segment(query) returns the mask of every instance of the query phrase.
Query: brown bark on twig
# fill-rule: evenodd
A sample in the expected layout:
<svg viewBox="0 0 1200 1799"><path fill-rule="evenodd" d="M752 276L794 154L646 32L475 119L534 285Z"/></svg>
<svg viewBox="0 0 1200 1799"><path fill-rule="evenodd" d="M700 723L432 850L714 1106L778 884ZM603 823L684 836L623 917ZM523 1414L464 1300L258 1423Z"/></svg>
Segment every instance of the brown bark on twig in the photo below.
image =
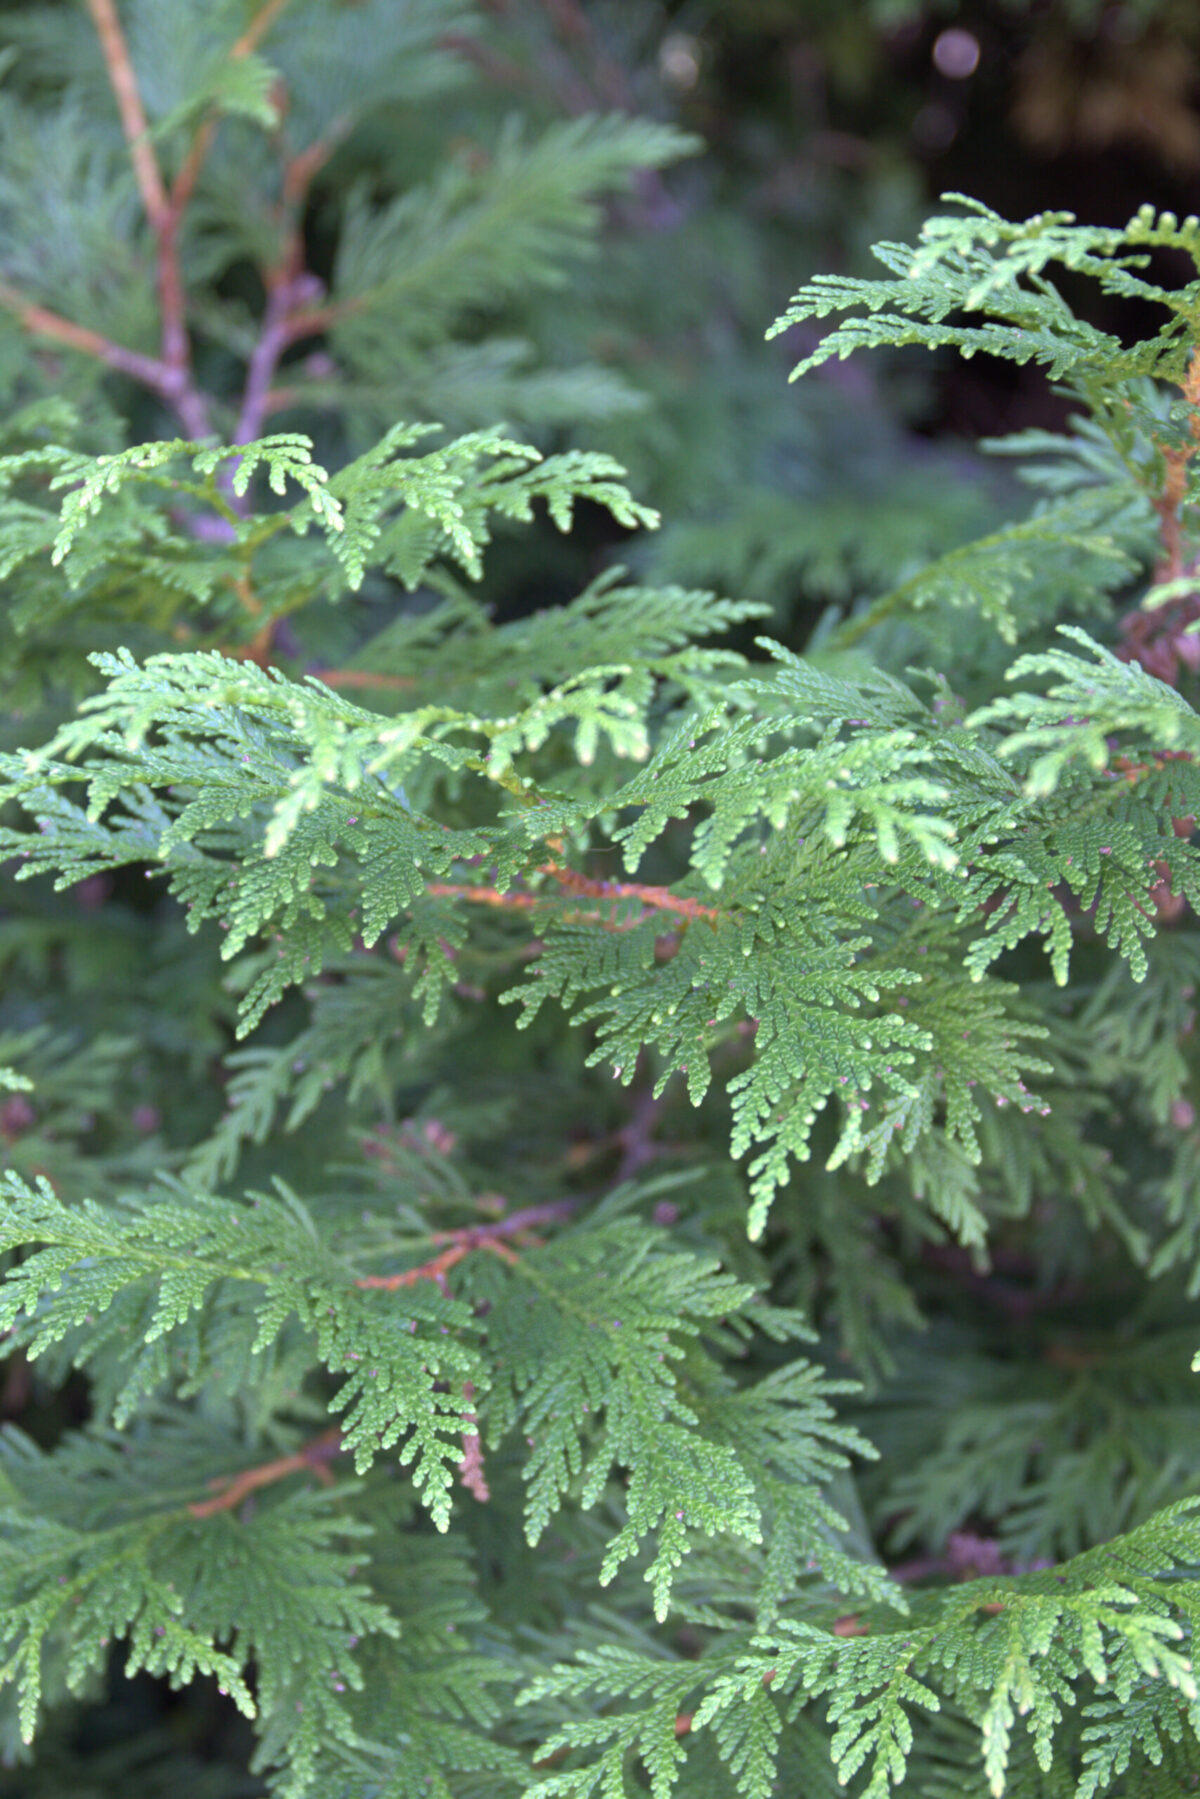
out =
<svg viewBox="0 0 1200 1799"><path fill-rule="evenodd" d="M675 895L666 887L630 882L616 882L593 879L550 861L537 867L536 873L553 877L566 892L605 901L635 899L649 910L665 911L685 919L704 919L716 926L722 915L717 907L689 897ZM531 910L544 902L543 896L523 891L501 891L491 886L466 883L430 883L425 891L432 896L461 898L470 902L489 905L502 910Z"/></svg>
<svg viewBox="0 0 1200 1799"><path fill-rule="evenodd" d="M1178 447L1159 446L1165 469L1162 491L1153 502L1159 521L1160 554L1155 570L1156 584L1197 577L1197 594L1183 596L1153 611L1133 610L1122 621L1122 643L1119 653L1126 661L1136 661L1152 675L1174 686L1183 668L1195 670L1200 663L1200 639L1188 631L1200 616L1200 576L1196 558L1185 558L1184 509L1190 466L1200 448L1200 348L1193 352L1180 390L1190 409L1190 442Z"/></svg>
<svg viewBox="0 0 1200 1799"><path fill-rule="evenodd" d="M80 325L27 298L8 283L0 283L0 304L13 313L21 325L33 335L50 339L91 356L117 372L128 376L156 392L161 392L166 367L156 358L144 355L116 343L88 327Z"/></svg>
<svg viewBox="0 0 1200 1799"><path fill-rule="evenodd" d="M328 1484L332 1478L324 1464L341 1453L342 1439L340 1430L331 1427L301 1450L249 1469L231 1477L219 1477L208 1484L220 1489L212 1498L190 1504L188 1510L195 1518L204 1518L219 1512L232 1509L251 1493L294 1473L309 1471Z"/></svg>
<svg viewBox="0 0 1200 1799"><path fill-rule="evenodd" d="M148 123L114 0L86 0L98 36L145 211L152 226L157 230L169 210L169 201L154 148L150 140Z"/></svg>
<svg viewBox="0 0 1200 1799"><path fill-rule="evenodd" d="M492 1224L470 1226L435 1234L430 1241L447 1244L446 1248L419 1266L394 1275L361 1277L354 1284L360 1288L396 1290L428 1278L444 1288L447 1271L475 1249L488 1249L512 1264L520 1259L505 1240L511 1237L525 1238L538 1225L568 1217L575 1207L576 1201L568 1199L523 1208Z"/></svg>

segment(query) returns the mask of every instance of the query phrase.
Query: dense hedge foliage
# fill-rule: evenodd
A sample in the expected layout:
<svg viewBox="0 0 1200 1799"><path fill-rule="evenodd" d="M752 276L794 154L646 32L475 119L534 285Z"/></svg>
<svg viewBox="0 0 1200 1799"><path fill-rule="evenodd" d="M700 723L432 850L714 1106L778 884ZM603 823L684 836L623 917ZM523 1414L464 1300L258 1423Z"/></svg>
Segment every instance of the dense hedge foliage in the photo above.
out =
<svg viewBox="0 0 1200 1799"><path fill-rule="evenodd" d="M750 119L717 106L739 50L777 31L769 5L730 6L718 27L639 5L445 5L442 0L94 0L5 14L13 58L0 119L0 569L2 608L0 1168L0 1762L15 1793L314 1799L771 1793L1151 1799L1200 1786L1192 1633L1197 1611L1198 982L1200 223L1148 206L1114 227L1047 210L1018 223L959 197L919 225L917 182L834 131L811 196L747 206ZM987 41L974 16L875 4L855 12L862 64L837 60L844 9L813 7L808 37L840 106L913 31ZM979 358L1040 395L1045 417L975 452L938 436L935 373ZM1130 68L1190 38L1161 4L1121 26ZM1031 23L1028 55L1073 32L1114 33L1102 7Z"/></svg>

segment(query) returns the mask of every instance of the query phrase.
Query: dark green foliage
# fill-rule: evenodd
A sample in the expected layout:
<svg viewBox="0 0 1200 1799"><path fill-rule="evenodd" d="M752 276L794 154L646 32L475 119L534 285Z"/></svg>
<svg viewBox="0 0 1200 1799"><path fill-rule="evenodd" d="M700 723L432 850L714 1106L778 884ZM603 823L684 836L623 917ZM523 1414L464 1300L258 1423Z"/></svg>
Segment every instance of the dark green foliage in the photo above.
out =
<svg viewBox="0 0 1200 1799"><path fill-rule="evenodd" d="M795 507L755 476L723 490L740 524L716 549L703 509L626 574L559 538L655 527L613 449L654 463L654 419L685 432L683 393L580 353L616 288L636 296L654 264L626 215L578 319L558 295L601 229L600 196L666 205L658 173L690 143L631 107L511 124L468 107L472 69L547 40L461 7L308 4L176 10L91 3L92 20L52 12L21 19L0 204L0 295L19 357L32 339L78 362L10 369L0 536L6 606L0 1134L0 1321L9 1355L0 1472L0 1755L22 1793L72 1790L328 1799L787 1792L1139 1799L1200 1781L1195 1677L1198 1463L1191 1446L1199 1248L1195 1016L1200 730L1194 703L1200 229L1144 211L1124 231L1083 229L1061 212L1013 225L970 202L879 253L887 278L815 278L776 328L846 312L803 361L922 345L1042 365L1080 409L1071 430L1007 441L1034 496L1001 520L980 487L891 489L874 542L856 528L887 479L866 457L851 508L820 466ZM167 1725L88 1752L80 1707L150 1685L208 1693L254 1737L250 1769L199 1761ZM1060 269L1166 317L1139 342L1087 324L1053 284ZM498 562L518 588L588 561L569 599L498 619L480 598ZM780 593L796 580L838 605L800 653ZM105 95L126 54L151 128L123 142ZM754 597L719 598L698 582L717 559ZM661 488L688 482L666 441ZM327 361L285 357L311 336Z"/></svg>

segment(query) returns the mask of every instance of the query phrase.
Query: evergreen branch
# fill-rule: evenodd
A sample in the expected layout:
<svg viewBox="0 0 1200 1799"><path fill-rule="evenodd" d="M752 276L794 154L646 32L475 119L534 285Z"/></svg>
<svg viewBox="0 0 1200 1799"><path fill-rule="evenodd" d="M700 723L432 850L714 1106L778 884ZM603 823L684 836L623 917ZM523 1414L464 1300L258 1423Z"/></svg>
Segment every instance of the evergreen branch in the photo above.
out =
<svg viewBox="0 0 1200 1799"><path fill-rule="evenodd" d="M141 96L114 0L87 0L110 80L146 215L157 240L157 274L162 330L162 357L146 357L25 297L7 282L0 287L0 300L31 333L51 338L97 359L106 366L139 382L173 408L191 437L202 440L212 435L207 403L192 379L185 316L185 300L176 242L179 215L166 190L151 139Z"/></svg>
<svg viewBox="0 0 1200 1799"><path fill-rule="evenodd" d="M208 1483L219 1490L211 1499L190 1503L187 1509L193 1517L204 1518L235 1507L252 1492L295 1473L311 1471L326 1484L331 1478L324 1464L343 1452L343 1433L335 1427L320 1434L301 1450L246 1470L234 1476L220 1476Z"/></svg>
<svg viewBox="0 0 1200 1799"><path fill-rule="evenodd" d="M201 441L212 434L207 401L194 380L179 245L184 219L217 128L218 115L212 111L199 127L169 192L153 146L139 88L114 0L87 0L101 45L143 203L157 243L157 277L162 329L162 364L132 368L126 355L120 363L94 343L75 342L115 367L122 366L172 405L190 436ZM275 366L287 345L313 328L304 311L318 290L313 277L302 274L299 231L292 227L283 267L268 282L268 303L259 340L250 358L235 442L249 442L259 436ZM284 175L284 207L294 212L332 146L323 142L294 160ZM251 55L289 0L267 0L229 51L230 61L240 61Z"/></svg>
<svg viewBox="0 0 1200 1799"><path fill-rule="evenodd" d="M286 225L284 249L276 267L265 271L267 302L256 343L249 357L233 440L235 444L250 443L259 437L271 407L272 384L280 358L293 341L326 328L322 319L313 320L313 302L323 294L323 283L305 269L301 214L311 182L332 153L339 132L332 132L292 158L284 166L280 211ZM174 217L178 227L219 122L214 112L200 127L172 194ZM250 56L288 0L268 0L230 51L231 61ZM263 654L269 652L272 632L266 627Z"/></svg>

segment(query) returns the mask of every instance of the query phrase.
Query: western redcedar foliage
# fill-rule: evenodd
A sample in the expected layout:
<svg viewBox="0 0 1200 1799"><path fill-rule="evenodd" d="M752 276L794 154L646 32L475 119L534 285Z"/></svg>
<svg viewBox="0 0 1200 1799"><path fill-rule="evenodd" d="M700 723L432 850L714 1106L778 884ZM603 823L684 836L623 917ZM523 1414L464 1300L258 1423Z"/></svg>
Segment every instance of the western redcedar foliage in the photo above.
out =
<svg viewBox="0 0 1200 1799"><path fill-rule="evenodd" d="M1200 224L1146 211L1115 231L1048 214L1014 225L967 201L877 253L884 277L811 280L774 329L837 315L801 368L871 347L929 346L1040 364L1078 408L1070 433L1008 440L1033 494L1018 516L932 559L910 534L879 582L836 539L829 552L856 604L826 620L804 657L766 636L744 657L719 642L763 606L606 571L563 606L496 625L484 604L489 559L591 507L632 529L656 524L607 450L527 441L571 420L600 431L641 402L626 377L577 359L540 298L597 233L597 201L687 150L679 133L623 114L576 119L428 161L472 67L502 54L470 9L428 4L88 5L21 20L0 201L0 299L11 322L0 541L6 596L5 856L3 1319L13 1388L67 1389L79 1423L0 1438L0 1751L18 1790L402 1799L430 1794L865 1794L1158 1795L1200 1785L1191 1643L1200 1559L1191 1362L1197 1342L1196 858ZM145 1731L79 1758L70 1725L119 1670L212 1691L253 1721L255 1784ZM1096 330L1054 285L1061 270L1166 322L1140 342ZM311 272L306 189L343 153L361 179L327 195L328 281ZM406 104L412 127L370 143L378 107Z"/></svg>

